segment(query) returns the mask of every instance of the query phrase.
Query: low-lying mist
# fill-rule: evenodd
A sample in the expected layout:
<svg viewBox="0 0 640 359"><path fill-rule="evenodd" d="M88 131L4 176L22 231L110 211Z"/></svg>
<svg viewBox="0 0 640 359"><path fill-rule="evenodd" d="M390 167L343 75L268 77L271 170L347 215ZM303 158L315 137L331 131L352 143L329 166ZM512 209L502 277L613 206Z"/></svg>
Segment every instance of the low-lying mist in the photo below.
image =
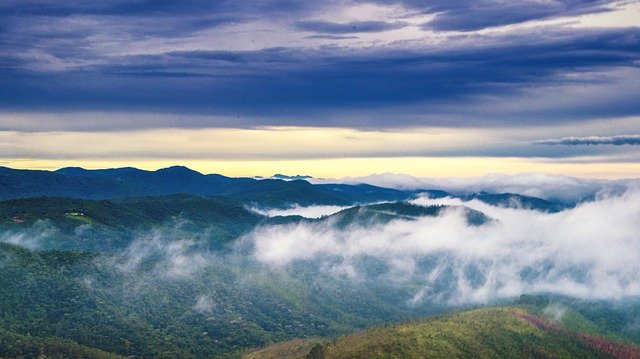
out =
<svg viewBox="0 0 640 359"><path fill-rule="evenodd" d="M456 194L467 194L483 192L498 193L514 193L567 203L572 203L615 195L620 195L626 191L640 188L640 181L636 179L610 180L590 179L535 173L526 173L513 175L499 174L492 174L475 178L422 178L403 174L384 173L360 177L349 177L337 179L308 179L313 183L335 183L356 184L365 183L389 188L408 189L437 189Z"/></svg>
<svg viewBox="0 0 640 359"><path fill-rule="evenodd" d="M316 220L306 220L288 224L260 225L221 250L212 248L207 228L194 230L188 221L172 221L153 229L139 230L131 235L132 240L126 246L95 254L94 264L103 270L126 275L128 288L148 288L158 281L197 282L191 307L197 312L206 313L222 300L217 297L215 285L246 287L247 283L295 301L306 300L321 292L328 305L335 296L332 290L352 290L353 294L367 287L370 295L384 298L384 302L408 310L425 308L431 305L448 306L491 303L516 297L522 294L556 294L588 299L640 298L640 191L628 191L622 194L579 204L574 208L555 213L546 213L525 209L496 207L476 200L468 201L452 198L433 199L425 196L411 201L418 205L452 205L437 217L427 216L414 219L398 219L364 226L360 224L337 226L331 216ZM50 249L57 232L48 222L39 222L23 232L6 232L0 235L0 241L35 249ZM493 219L482 225L469 225L464 206L480 211ZM311 217L341 209L323 206L319 208L305 207L304 211ZM86 277L86 282L95 285L97 280Z"/></svg>
<svg viewBox="0 0 640 359"><path fill-rule="evenodd" d="M346 206L328 205L305 206L293 205L287 208L267 208L267 209L256 207L250 207L249 209L255 212L269 217L280 216L299 216L307 218L319 218L324 216L333 214L349 207Z"/></svg>
<svg viewBox="0 0 640 359"><path fill-rule="evenodd" d="M588 299L617 299L640 296L640 191L630 191L623 194L580 204L575 208L552 214L530 210L495 207L475 200L467 202L452 198L434 199L422 196L412 203L423 205L463 205L483 212L494 220L480 226L468 225L463 209L453 207L437 217L424 217L414 220L397 220L367 227L353 226L337 229L330 220L258 228L243 239L253 244L253 258L274 268L292 268L304 262L336 277L359 281L382 281L396 285L403 284L420 285L413 297L407 299L406 304L416 305L422 302L436 302L454 305L490 302L517 296L524 293L552 293Z"/></svg>
<svg viewBox="0 0 640 359"><path fill-rule="evenodd" d="M6 231L0 234L0 243L6 243L30 249L43 249L48 238L57 234L58 230L45 220L38 220L28 229L19 231L15 230Z"/></svg>

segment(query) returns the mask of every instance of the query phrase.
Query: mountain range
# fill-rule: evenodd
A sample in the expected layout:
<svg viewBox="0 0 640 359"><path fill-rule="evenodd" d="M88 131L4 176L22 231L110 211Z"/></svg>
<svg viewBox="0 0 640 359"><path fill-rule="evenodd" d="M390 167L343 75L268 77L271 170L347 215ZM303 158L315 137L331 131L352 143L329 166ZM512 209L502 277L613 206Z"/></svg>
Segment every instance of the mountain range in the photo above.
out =
<svg viewBox="0 0 640 359"><path fill-rule="evenodd" d="M205 175L182 166L175 166L154 171L147 171L129 167L112 169L88 170L77 167L67 167L55 171L21 170L0 167L0 200L46 196L68 197L82 199L106 199L149 196L161 196L181 193L202 196L223 196L244 203L273 208L285 208L294 204L302 206L319 205L333 205L346 206L379 202L402 201L421 195L427 195L432 198L440 198L448 196L469 200L476 199L494 205L525 208L549 212L555 212L571 207L566 204L552 202L539 198L510 193L496 193L455 194L436 189L403 190L380 187L366 184L349 185L345 184L312 184L305 180L309 176L296 176L292 177L281 175L276 179L235 178L214 174Z"/></svg>
<svg viewBox="0 0 640 359"><path fill-rule="evenodd" d="M546 293L518 298L494 299L478 310L468 302L456 302L460 283L468 290L479 290L492 279L485 262L469 262L436 248L421 255L386 258L384 254L400 248L424 249L434 241L447 244L449 225L458 225L472 235L500 227L501 221L490 216L487 205L521 210L526 216L539 214L548 219L572 206L513 193L449 193L439 189L403 190L366 185L314 184L300 178L260 179L205 175L180 166L150 172L133 168L89 170L74 167L51 171L0 169L0 358L210 358L309 358L538 357L633 358L638 356L640 302L579 299ZM267 215L263 208L293 209L310 206L330 207L330 212L313 218L300 215ZM530 280L558 273L552 262L544 262L541 267L529 267L513 275ZM445 226L428 236L419 232L436 222ZM418 204L424 196L451 204ZM570 274L581 279L585 274L578 269ZM472 238L462 244L481 243L481 238ZM388 241L378 241L385 234Z"/></svg>

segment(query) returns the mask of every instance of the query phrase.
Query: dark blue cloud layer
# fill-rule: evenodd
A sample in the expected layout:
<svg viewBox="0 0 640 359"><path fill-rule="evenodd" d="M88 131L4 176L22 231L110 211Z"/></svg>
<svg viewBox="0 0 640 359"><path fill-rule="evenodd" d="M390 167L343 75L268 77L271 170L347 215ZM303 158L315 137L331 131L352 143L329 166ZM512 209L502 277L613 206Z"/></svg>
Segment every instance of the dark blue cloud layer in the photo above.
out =
<svg viewBox="0 0 640 359"><path fill-rule="evenodd" d="M628 145L640 145L640 135L619 135L617 136L601 136L579 137L567 137L559 139L550 139L537 141L533 144L548 145L568 145L572 146L579 145L613 145L617 146Z"/></svg>
<svg viewBox="0 0 640 359"><path fill-rule="evenodd" d="M280 1L273 0L261 3L236 1L124 1L104 2L66 1L20 2L8 1L0 3L0 94L0 109L14 111L131 111L227 116L223 123L200 119L180 122L184 126L215 126L292 125L367 127L397 127L423 125L492 126L539 123L640 114L640 101L629 95L630 89L618 89L606 77L624 70L639 78L640 28L590 30L586 29L548 28L492 37L469 34L457 36L452 45L349 48L345 46L279 47L250 51L170 51L138 56L103 56L86 50L91 39L121 36L145 40L177 38L230 23L241 23L250 19L280 19L287 15L293 29L302 29L312 37L331 38L338 42L355 33L386 31L406 24L384 19L361 22L343 23L309 20L310 16L327 7L332 3ZM501 8L490 2L433 1L425 8L422 2L404 2L407 7L439 15L428 25L437 29L466 30L539 18L607 10L607 3L593 0L541 3L525 1ZM590 98L571 106L559 104L532 104L538 99L528 99L531 89L581 88L586 86L608 86L615 89L596 101ZM73 23L75 27L62 26L55 21L77 15L88 16L106 27ZM511 101L521 101L515 117L512 112L491 110ZM120 121L106 126L137 127ZM41 60L42 52L52 59ZM602 74L593 80L591 72Z"/></svg>
<svg viewBox="0 0 640 359"><path fill-rule="evenodd" d="M0 72L4 82L0 90L0 106L7 108L103 110L111 109L165 111L184 113L203 113L220 115L269 116L299 114L300 124L315 125L304 120L307 114L339 109L353 110L416 104L438 105L431 110L437 114L438 108L464 106L479 96L509 96L530 86L580 82L579 78L566 79L557 75L567 72L635 67L640 57L640 29L625 29L588 32L548 42L525 41L482 48L442 49L438 51L395 51L379 50L356 53L334 49L311 51L293 48L274 48L256 51L211 51L173 52L150 56L123 57L109 63L58 73L37 73L9 67ZM640 113L640 105L637 101L606 108L596 103L573 116L627 115ZM379 126L381 119L374 118L357 125ZM535 119L541 122L555 120L551 117Z"/></svg>
<svg viewBox="0 0 640 359"><path fill-rule="evenodd" d="M462 1L440 0L422 1L418 0L390 0L389 3L399 3L429 14L438 14L434 20L423 25L427 28L439 31L472 31L497 26L514 24L532 20L536 20L608 11L612 9L614 1L602 0L568 0L550 1L528 0L509 1L491 0Z"/></svg>
<svg viewBox="0 0 640 359"><path fill-rule="evenodd" d="M94 1L70 0L63 1L47 0L32 1L6 0L0 3L0 13L6 15L29 16L38 15L49 16L96 15L111 16L180 17L197 15L224 16L236 18L282 14L297 15L308 13L331 6L333 1L305 1L283 0L252 1L248 0L222 1L184 0L128 0ZM616 2L609 0L565 0L551 1L523 0L506 2L499 0L471 0L467 1L433 0L428 1L416 0L381 0L378 4L396 4L428 14L437 14L436 18L425 26L438 30L456 30L467 31L539 19L606 11L610 10ZM356 1L364 4L368 1Z"/></svg>
<svg viewBox="0 0 640 359"><path fill-rule="evenodd" d="M0 9L4 15L31 16L35 15L52 16L90 15L107 16L139 16L150 17L167 15L178 16L229 14L254 16L266 14L293 13L311 11L325 6L324 2L313 2L290 0L265 0L261 1L241 0L230 1L226 0L211 1L203 0L114 0L108 1L88 0L35 0L31 1L13 0L5 0L0 3Z"/></svg>
<svg viewBox="0 0 640 359"><path fill-rule="evenodd" d="M372 32L379 32L401 28L407 26L407 24L402 22L369 21L356 21L344 23L312 20L307 20L305 21L300 21L295 24L296 28L301 30L323 34L346 34Z"/></svg>

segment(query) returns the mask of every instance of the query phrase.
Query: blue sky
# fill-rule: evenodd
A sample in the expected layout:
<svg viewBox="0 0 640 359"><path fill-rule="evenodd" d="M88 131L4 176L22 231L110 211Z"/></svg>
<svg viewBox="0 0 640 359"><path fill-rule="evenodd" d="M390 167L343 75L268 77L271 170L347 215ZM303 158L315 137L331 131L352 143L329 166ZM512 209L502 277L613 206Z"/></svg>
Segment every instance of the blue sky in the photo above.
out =
<svg viewBox="0 0 640 359"><path fill-rule="evenodd" d="M166 164L195 161L235 161L415 157L515 158L528 161L583 164L615 163L630 166L625 176L637 176L638 140L619 141L640 134L640 3L636 1L551 1L257 1L48 1L4 1L0 3L0 133L4 140L0 154L3 164L21 167L49 167L74 161L86 165L140 163ZM290 128L315 131L330 139L351 131L370 140L382 131L397 140L365 148L341 136L338 149L326 149L330 144L315 143L301 152L272 149L272 136L287 134ZM228 129L244 130L252 142L265 142L261 149L247 150L241 146L179 150L191 138L223 138ZM150 140L141 154L125 139L141 132L146 139L156 131L174 133L176 150L170 153ZM81 157L82 141L60 141L80 132L100 149ZM442 133L448 138L426 147L416 138L404 147L402 134L424 134L425 142ZM271 133L254 139L255 129ZM314 169L305 164L299 172ZM371 172L390 170L372 167Z"/></svg>

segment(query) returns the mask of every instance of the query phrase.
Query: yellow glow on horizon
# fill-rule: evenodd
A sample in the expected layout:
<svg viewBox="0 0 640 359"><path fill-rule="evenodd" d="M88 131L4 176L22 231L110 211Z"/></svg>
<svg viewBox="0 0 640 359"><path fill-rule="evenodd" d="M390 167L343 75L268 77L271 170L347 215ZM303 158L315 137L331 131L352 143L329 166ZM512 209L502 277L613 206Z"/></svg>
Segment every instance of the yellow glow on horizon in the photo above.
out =
<svg viewBox="0 0 640 359"><path fill-rule="evenodd" d="M376 153L383 153L387 156L403 156L408 151L443 151L454 148L460 143L478 143L483 141L482 132L437 128L387 131L360 130L341 128L265 127L252 129L219 128L211 129L157 129L123 132L42 132L36 133L8 131L0 132L0 153L14 153L14 157L31 157L29 153L42 153L44 158L75 159L126 158L192 158L248 160L353 157L368 157Z"/></svg>
<svg viewBox="0 0 640 359"><path fill-rule="evenodd" d="M532 140L551 137L549 131L555 136L576 132L571 128L498 130L492 129L421 128L382 131L341 128L264 127L249 129L217 128L197 129L156 129L116 132L36 132L0 131L0 165L14 168L55 170L62 167L77 166L93 169L130 166L150 170L176 165L183 165L204 173L218 173L229 176L271 176L276 173L310 175L315 177L330 178L364 176L377 173L398 173L421 177L475 177L495 173L512 174L533 172L591 178L640 178L640 162L632 162L640 153L631 152L629 157L602 157L550 158L483 156L482 153L497 153L510 146L518 146L520 153L525 153ZM625 119L620 123L637 123L636 119Z"/></svg>
<svg viewBox="0 0 640 359"><path fill-rule="evenodd" d="M435 178L450 177L470 178L496 173L508 174L529 173L542 173L587 178L615 179L640 177L640 163L626 162L584 163L561 163L535 159L488 157L386 157L382 158L345 158L323 159L281 160L203 160L199 159L165 160L134 159L125 161L117 160L89 160L85 161L25 159L2 161L3 166L21 169L39 169L52 170L69 166L78 166L90 169L111 168L128 166L151 170L177 165L183 165L205 174L216 173L234 177L271 176L275 173L309 175L319 178L357 177L378 173L400 173L420 177L431 177Z"/></svg>

